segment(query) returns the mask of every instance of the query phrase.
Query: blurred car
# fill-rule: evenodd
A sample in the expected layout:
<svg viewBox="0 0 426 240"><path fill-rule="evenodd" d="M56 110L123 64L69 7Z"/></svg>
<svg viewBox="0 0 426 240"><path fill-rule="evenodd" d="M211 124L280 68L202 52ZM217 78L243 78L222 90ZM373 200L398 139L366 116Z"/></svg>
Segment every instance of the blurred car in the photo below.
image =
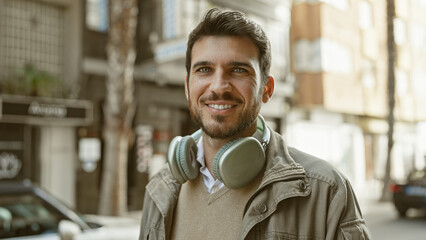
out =
<svg viewBox="0 0 426 240"><path fill-rule="evenodd" d="M37 240L60 240L62 235L65 239L86 240L134 240L138 239L140 223L138 219L119 217L111 217L92 215L82 215L71 209L48 193L40 188L33 185L28 181L21 182L0 182L0 239L11 239L22 240L26 239Z"/></svg>
<svg viewBox="0 0 426 240"><path fill-rule="evenodd" d="M410 173L405 184L395 184L391 185L391 190L393 193L393 201L396 208L398 212L401 217L405 217L408 209L411 208L422 208L426 209L426 168L422 170L416 170Z"/></svg>

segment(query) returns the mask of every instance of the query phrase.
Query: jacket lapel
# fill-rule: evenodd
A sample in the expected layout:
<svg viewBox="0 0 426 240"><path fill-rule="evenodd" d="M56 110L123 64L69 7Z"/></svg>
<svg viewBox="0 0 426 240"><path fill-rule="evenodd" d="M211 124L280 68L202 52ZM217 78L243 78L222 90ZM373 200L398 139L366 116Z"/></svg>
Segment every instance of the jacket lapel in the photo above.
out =
<svg viewBox="0 0 426 240"><path fill-rule="evenodd" d="M242 224L243 228L241 232L240 239L244 239L252 228L258 223L264 220L275 212L279 203L286 199L294 197L301 197L308 196L311 192L308 178L306 176L306 171L300 164L296 163L290 155L287 147L281 136L271 130L272 133L270 142L267 151L267 157L265 173L259 187L250 199L246 206Z"/></svg>

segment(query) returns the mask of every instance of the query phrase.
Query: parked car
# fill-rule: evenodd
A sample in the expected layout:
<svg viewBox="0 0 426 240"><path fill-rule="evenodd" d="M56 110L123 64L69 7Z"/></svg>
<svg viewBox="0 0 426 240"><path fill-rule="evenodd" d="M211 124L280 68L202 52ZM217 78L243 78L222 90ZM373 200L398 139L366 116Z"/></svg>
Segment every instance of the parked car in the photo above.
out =
<svg viewBox="0 0 426 240"><path fill-rule="evenodd" d="M405 217L406 213L409 208L422 208L426 209L426 168L422 170L416 170L410 173L405 184L395 184L391 185L391 189L393 193L393 201L396 208L398 212L401 217Z"/></svg>
<svg viewBox="0 0 426 240"><path fill-rule="evenodd" d="M67 239L84 240L134 240L138 239L140 223L138 219L119 217L110 217L91 215L82 215L68 207L47 192L27 181L21 182L0 182L0 239L33 240L59 240L61 236L67 236Z"/></svg>

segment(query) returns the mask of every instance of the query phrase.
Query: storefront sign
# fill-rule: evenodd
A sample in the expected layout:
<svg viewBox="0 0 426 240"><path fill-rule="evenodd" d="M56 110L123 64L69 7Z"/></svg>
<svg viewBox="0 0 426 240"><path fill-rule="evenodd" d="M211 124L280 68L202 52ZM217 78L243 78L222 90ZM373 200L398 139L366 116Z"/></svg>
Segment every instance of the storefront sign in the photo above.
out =
<svg viewBox="0 0 426 240"><path fill-rule="evenodd" d="M0 95L0 122L24 123L45 125L43 124L82 125L90 124L92 120L92 115L93 107L91 102L83 100L56 99L50 98L41 98L24 96L6 95Z"/></svg>
<svg viewBox="0 0 426 240"><path fill-rule="evenodd" d="M67 111L67 110L66 106L60 105L48 104L44 104L37 102L31 102L28 109L28 114L36 116L42 116L55 117L62 118L66 117Z"/></svg>

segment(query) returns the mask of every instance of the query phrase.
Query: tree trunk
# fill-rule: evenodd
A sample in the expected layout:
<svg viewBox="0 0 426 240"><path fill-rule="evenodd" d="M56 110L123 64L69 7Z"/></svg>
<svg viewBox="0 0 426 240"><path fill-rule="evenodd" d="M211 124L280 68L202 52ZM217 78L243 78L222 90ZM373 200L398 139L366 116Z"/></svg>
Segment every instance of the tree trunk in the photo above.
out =
<svg viewBox="0 0 426 240"><path fill-rule="evenodd" d="M105 143L104 147L103 166L99 212L100 214L109 215L121 215L127 211L127 162L129 143L132 130L132 122L135 110L134 99L134 88L133 77L135 57L135 47L134 41L136 30L138 9L136 0L110 0L110 24L107 49L108 61L108 73L106 85L106 97L104 105L104 120L103 134Z"/></svg>
<svg viewBox="0 0 426 240"><path fill-rule="evenodd" d="M387 157L386 166L381 199L383 201L389 200L391 196L390 195L389 186L391 179L391 167L392 159L391 155L394 142L393 138L394 124L394 118L395 96L395 65L396 57L394 35L394 26L393 22L395 14L395 9L394 0L387 0L387 39L388 61L388 86L387 88L388 92L387 96L388 100L388 115L387 119L388 125L388 142Z"/></svg>

